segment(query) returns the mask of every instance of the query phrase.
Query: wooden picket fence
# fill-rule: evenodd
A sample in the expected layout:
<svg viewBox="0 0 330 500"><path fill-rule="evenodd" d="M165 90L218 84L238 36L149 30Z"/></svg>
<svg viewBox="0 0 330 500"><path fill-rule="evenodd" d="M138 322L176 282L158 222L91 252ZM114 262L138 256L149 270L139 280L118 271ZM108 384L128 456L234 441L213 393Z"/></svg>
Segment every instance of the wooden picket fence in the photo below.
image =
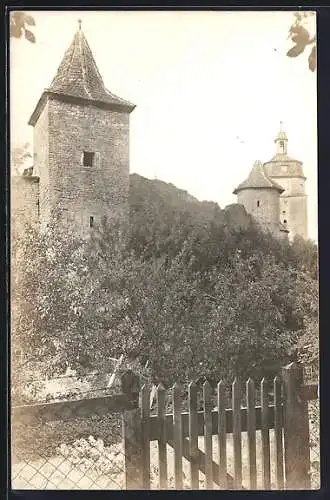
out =
<svg viewBox="0 0 330 500"><path fill-rule="evenodd" d="M158 444L158 469L160 489L168 489L168 459L167 446L172 447L174 454L174 475L175 489L183 490L183 458L190 462L190 489L199 489L199 472L204 473L206 489L246 489L257 490L257 458L256 431L261 432L262 484L260 489L271 490L271 461L275 467L276 484L274 489L310 489L309 428L307 400L317 398L317 386L302 386L302 369L293 363L282 369L281 375L276 377L270 385L265 379L260 383L260 404L256 405L256 389L254 381L250 379L246 382L244 391L241 383L236 378L231 389L231 407L227 408L225 384L220 380L216 389L216 407L214 408L213 388L206 381L202 388L203 411L197 409L198 387L193 383L189 384L187 392L187 403L188 411L182 411L182 387L175 383L171 390L172 408L171 413L166 414L166 392L162 384L158 386L156 394L156 416L150 413L150 387L144 386L138 392L138 379L132 378L129 391L125 391L129 399L131 394L132 409L123 412L123 438L124 442L126 489L151 489L151 474L150 443L156 440ZM249 479L243 488L242 465L242 433L247 433ZM233 476L227 472L227 442L228 434L232 434L234 471ZM213 460L213 435L217 441L217 460ZM270 429L273 429L274 439L273 454L270 445ZM199 447L198 436L203 436L204 452Z"/></svg>
<svg viewBox="0 0 330 500"><path fill-rule="evenodd" d="M67 421L81 417L110 414L118 411L122 412L123 432L123 448L125 459L125 489L153 489L152 475L155 464L158 470L158 488L164 490L172 488L170 470L174 470L174 488L180 490L186 488L183 463L188 461L190 472L190 489L200 489L199 476L203 476L206 489L265 489L310 489L310 462L308 400L318 400L318 385L314 383L309 385L303 384L303 368L291 363L272 381L263 380L259 385L250 379L243 385L237 378L229 390L221 380L215 389L207 382L201 387L191 382L186 389L175 383L169 394L162 385L157 387L155 412L150 407L150 387L140 385L139 377L130 371L121 374L121 393L93 398L16 406L11 408L11 418L30 427L38 422ZM230 440L232 445L233 468L229 468L228 444ZM242 452L243 438L247 445L247 459ZM151 448L157 448L158 456L155 463ZM261 456L261 478L257 466L257 459ZM257 446L256 432L260 436L261 447ZM273 438L271 443L270 436L271 429Z"/></svg>

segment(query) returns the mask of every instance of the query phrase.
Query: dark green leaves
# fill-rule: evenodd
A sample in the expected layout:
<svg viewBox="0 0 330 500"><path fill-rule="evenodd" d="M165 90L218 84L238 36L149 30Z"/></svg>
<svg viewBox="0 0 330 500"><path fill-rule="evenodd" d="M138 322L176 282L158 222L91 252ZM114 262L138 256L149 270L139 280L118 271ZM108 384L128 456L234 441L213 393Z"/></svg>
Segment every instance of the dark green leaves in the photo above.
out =
<svg viewBox="0 0 330 500"><path fill-rule="evenodd" d="M30 26L35 26L35 21L33 17L29 15L25 15L24 18L25 23Z"/></svg>
<svg viewBox="0 0 330 500"><path fill-rule="evenodd" d="M305 50L305 46L303 45L297 44L288 51L287 54L288 57L296 57L300 55Z"/></svg>
<svg viewBox="0 0 330 500"><path fill-rule="evenodd" d="M35 43L35 35L30 31L26 29L25 32L25 38L32 43Z"/></svg>
<svg viewBox="0 0 330 500"><path fill-rule="evenodd" d="M16 38L20 38L24 35L26 40L32 43L36 42L35 36L32 32L25 27L27 26L35 26L35 21L32 16L20 11L16 11L11 13L10 22L10 37Z"/></svg>
<svg viewBox="0 0 330 500"><path fill-rule="evenodd" d="M308 59L309 67L309 68L313 73L316 69L316 46L313 46L313 47Z"/></svg>
<svg viewBox="0 0 330 500"><path fill-rule="evenodd" d="M176 190L135 176L132 185L133 207L140 206L144 210L135 212L129 250L119 240L115 228L109 225L86 245L67 234L57 238L32 235L28 244L17 240L12 250L12 306L18 306L12 318L12 344L22 346L33 361L47 358L52 361L44 366L48 372L68 365L75 369L108 371L110 358L124 354L127 359L134 359L137 365L144 366L148 360L153 377L169 385L178 380L183 382L203 377L231 379L238 374L243 378L261 375L270 364L280 365L291 354L293 341L302 336L302 330L317 326L317 246L299 239L285 245L250 227L239 230L224 226L219 219L211 224L200 224L201 212L197 201L175 202ZM157 252L143 253L140 237L146 226ZM17 270L24 275L18 281ZM309 337L315 339L314 329Z"/></svg>
<svg viewBox="0 0 330 500"><path fill-rule="evenodd" d="M308 64L310 71L314 72L316 68L316 37L311 35L306 27L301 24L309 17L316 15L312 12L306 12L302 14L300 13L295 13L295 20L294 24L290 28L289 33L289 37L294 44L294 46L289 49L286 55L292 58L298 57L300 55L305 51L306 47L312 45L312 48L308 60Z"/></svg>

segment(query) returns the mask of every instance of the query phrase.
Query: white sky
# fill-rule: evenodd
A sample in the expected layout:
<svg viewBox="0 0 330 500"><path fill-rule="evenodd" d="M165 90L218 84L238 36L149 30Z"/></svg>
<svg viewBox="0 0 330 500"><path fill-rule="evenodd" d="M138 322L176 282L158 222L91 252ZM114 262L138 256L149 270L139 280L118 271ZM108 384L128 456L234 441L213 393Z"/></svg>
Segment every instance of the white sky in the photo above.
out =
<svg viewBox="0 0 330 500"><path fill-rule="evenodd" d="M82 18L82 27L106 86L110 91L138 105L131 115L130 150L130 170L150 178L156 177L186 190L199 199L217 201L221 207L237 201L232 191L248 174L255 160L268 161L275 151L274 139L282 120L289 139L288 153L303 162L307 183L309 222L309 237L317 239L317 98L316 75L308 70L307 53L295 59L286 58L285 53L292 44L286 37L294 15L289 12L110 12L102 11L82 12L34 12L36 43L32 44L23 39L11 39L11 125L12 145L32 142L32 128L26 124L43 90L49 85L78 26L77 20Z"/></svg>

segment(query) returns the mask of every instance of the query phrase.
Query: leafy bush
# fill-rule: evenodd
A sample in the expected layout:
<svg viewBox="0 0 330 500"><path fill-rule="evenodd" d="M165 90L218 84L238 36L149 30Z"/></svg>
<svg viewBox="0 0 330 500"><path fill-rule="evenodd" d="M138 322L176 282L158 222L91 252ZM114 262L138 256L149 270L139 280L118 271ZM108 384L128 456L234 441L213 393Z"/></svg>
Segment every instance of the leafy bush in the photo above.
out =
<svg viewBox="0 0 330 500"><path fill-rule="evenodd" d="M121 441L121 437L122 426L120 413L110 413L112 414L100 416L96 414L90 417L86 418L81 417L73 418L68 421L36 422L28 426L18 421L13 422L12 431L12 458L14 462L37 460L40 458L46 459L59 453L58 448L63 444L70 446L76 441L80 439L87 439L91 434L98 439L102 439L106 446L112 445Z"/></svg>
<svg viewBox="0 0 330 500"><path fill-rule="evenodd" d="M128 238L122 238L120 225L104 223L89 241L81 241L73 235L49 231L48 235L38 235L30 231L23 241L16 239L13 250L14 274L12 297L13 312L12 325L12 345L22 347L27 358L42 361L48 376L65 371L68 366L82 374L92 370L108 372L110 358L124 354L126 361L135 363L135 370L142 373L148 363L151 380L171 385L175 380L183 382L202 377L232 379L235 375L258 378L265 373L270 364L276 366L295 359L300 340L311 324L317 324L318 303L317 266L317 246L299 239L292 244L280 242L261 232L247 218L242 226L230 225L218 205L201 203L171 186L138 178L130 196L136 197L131 206L132 227ZM13 380L24 372L17 366L13 373ZM144 196L137 197L140 189ZM146 223L145 215L151 213Z"/></svg>

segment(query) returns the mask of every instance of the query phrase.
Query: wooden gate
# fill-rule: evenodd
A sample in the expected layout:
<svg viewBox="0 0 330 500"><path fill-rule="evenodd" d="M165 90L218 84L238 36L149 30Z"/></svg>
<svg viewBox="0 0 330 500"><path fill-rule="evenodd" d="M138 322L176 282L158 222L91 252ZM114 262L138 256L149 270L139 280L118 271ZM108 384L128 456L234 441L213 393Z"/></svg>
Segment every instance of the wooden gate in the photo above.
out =
<svg viewBox="0 0 330 500"><path fill-rule="evenodd" d="M125 391L127 395L135 396L134 409L123 412L123 434L125 458L126 489L150 489L154 473L150 468L156 466L158 478L156 488L169 489L168 471L170 464L174 474L174 489L200 489L200 471L203 476L205 489L264 489L310 489L309 429L307 399L317 399L317 386L302 386L302 368L292 363L283 369L280 375L270 382L263 379L259 385L249 378L244 387L237 379L233 382L228 402L228 389L221 380L214 390L207 381L200 389L192 382L185 391L176 383L171 390L171 412L166 412L166 391L161 385L157 387L156 414L150 412L150 388L142 386L137 402L136 395L137 380L133 381ZM150 446L157 442L157 464L152 463ZM190 484L184 478L183 463L186 459L189 463ZM228 472L228 440L231 440L232 460L232 471ZM242 437L247 445L247 464L243 463L242 452ZM261 472L257 467L257 458L261 455ZM201 409L197 405L201 394ZM274 472L271 482L271 467ZM243 476L243 468L248 472Z"/></svg>

